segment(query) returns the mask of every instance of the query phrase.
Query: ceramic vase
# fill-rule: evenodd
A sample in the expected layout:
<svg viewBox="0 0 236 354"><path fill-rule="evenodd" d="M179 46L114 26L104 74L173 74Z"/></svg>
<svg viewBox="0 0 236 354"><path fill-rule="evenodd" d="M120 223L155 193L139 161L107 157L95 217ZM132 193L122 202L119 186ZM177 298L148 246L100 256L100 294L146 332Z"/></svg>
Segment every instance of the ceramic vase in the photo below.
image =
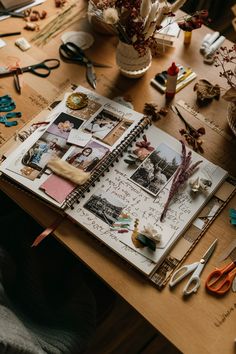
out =
<svg viewBox="0 0 236 354"><path fill-rule="evenodd" d="M150 49L148 47L144 55L141 56L135 48L131 45L125 43L121 41L119 41L116 51L116 62L122 74L123 75L130 78L138 78L144 75L150 67L152 62L152 57Z"/></svg>

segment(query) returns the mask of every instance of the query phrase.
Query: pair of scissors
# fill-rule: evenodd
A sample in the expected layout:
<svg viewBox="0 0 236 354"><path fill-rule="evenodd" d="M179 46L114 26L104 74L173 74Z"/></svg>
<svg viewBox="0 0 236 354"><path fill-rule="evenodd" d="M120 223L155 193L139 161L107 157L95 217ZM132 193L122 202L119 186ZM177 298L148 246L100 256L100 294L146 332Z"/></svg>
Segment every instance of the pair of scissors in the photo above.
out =
<svg viewBox="0 0 236 354"><path fill-rule="evenodd" d="M40 77L44 78L49 76L51 72L51 70L58 68L60 64L60 60L56 59L47 59L37 64L36 64L23 67L16 67L12 68L4 67L0 67L0 76L14 75L18 72L22 73L29 72Z"/></svg>
<svg viewBox="0 0 236 354"><path fill-rule="evenodd" d="M185 295L189 295L192 293L197 292L198 289L200 285L200 275L204 267L216 248L217 240L217 238L211 245L200 260L200 261L193 263L189 265L185 265L180 268L176 271L174 273L170 281L169 286L172 287L174 286L187 276L189 273L193 272L192 276L191 276L186 285L184 288L183 293Z"/></svg>
<svg viewBox="0 0 236 354"><path fill-rule="evenodd" d="M8 76L9 75L13 75L16 88L17 92L21 93L22 83L22 78L20 78L21 74L28 72L40 77L45 78L49 76L51 72L51 70L58 68L60 64L60 60L56 59L47 59L37 64L36 64L23 67L19 67L19 66L11 68L12 67L0 67L0 77Z"/></svg>
<svg viewBox="0 0 236 354"><path fill-rule="evenodd" d="M72 42L67 42L63 44L59 47L59 52L62 58L66 61L77 63L81 65L87 66L86 67L86 77L89 84L95 89L96 87L96 75L94 67L101 67L108 68L112 66L110 66L102 63L98 63L94 61L92 61L87 57L82 49Z"/></svg>
<svg viewBox="0 0 236 354"><path fill-rule="evenodd" d="M236 260L234 260L234 261L221 268L217 268L209 274L205 284L206 288L211 292L215 294L222 295L226 293L231 287L234 282L234 280L236 276Z"/></svg>

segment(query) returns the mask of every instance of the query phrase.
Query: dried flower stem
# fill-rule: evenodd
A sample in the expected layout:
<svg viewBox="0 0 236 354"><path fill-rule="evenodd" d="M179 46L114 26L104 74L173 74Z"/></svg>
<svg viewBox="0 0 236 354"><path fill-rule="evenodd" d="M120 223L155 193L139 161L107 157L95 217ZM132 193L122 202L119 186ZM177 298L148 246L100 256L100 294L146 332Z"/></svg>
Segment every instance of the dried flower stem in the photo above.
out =
<svg viewBox="0 0 236 354"><path fill-rule="evenodd" d="M191 177L196 170L198 166L202 161L198 161L195 163L191 165L191 157L192 153L190 150L187 155L185 144L181 141L180 141L182 145L182 157L181 155L182 160L173 178L172 182L167 201L166 202L162 213L160 219L161 222L164 221L169 205L174 196L176 195L180 188L180 187L184 185L187 180Z"/></svg>

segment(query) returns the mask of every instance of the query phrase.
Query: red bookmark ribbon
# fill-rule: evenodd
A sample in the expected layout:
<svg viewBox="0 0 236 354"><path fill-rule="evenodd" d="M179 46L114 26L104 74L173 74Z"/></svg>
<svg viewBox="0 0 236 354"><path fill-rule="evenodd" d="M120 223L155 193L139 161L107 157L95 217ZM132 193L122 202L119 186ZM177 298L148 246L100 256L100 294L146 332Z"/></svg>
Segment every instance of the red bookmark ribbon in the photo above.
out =
<svg viewBox="0 0 236 354"><path fill-rule="evenodd" d="M39 235L36 238L31 246L31 247L35 247L39 245L44 239L56 230L56 229L65 218L65 216L61 216L58 218L49 226Z"/></svg>

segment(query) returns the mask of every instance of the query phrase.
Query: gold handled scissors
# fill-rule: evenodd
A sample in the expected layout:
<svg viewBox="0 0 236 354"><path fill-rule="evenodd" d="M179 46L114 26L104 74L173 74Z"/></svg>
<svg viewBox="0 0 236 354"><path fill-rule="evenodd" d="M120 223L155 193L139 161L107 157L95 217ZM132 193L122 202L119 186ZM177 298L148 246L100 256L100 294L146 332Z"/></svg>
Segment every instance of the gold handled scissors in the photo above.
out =
<svg viewBox="0 0 236 354"><path fill-rule="evenodd" d="M222 295L226 293L231 287L234 281L236 274L236 260L232 262L221 268L217 268L209 274L205 284L207 289L208 290L213 293L218 295Z"/></svg>
<svg viewBox="0 0 236 354"><path fill-rule="evenodd" d="M181 267L176 271L174 273L170 281L169 286L172 287L174 286L187 276L189 273L193 272L192 276L191 276L186 285L184 288L183 293L185 295L189 295L197 291L200 285L200 275L203 270L204 267L216 248L217 240L217 238L211 245L200 260L200 261L193 263L189 265L185 265Z"/></svg>

